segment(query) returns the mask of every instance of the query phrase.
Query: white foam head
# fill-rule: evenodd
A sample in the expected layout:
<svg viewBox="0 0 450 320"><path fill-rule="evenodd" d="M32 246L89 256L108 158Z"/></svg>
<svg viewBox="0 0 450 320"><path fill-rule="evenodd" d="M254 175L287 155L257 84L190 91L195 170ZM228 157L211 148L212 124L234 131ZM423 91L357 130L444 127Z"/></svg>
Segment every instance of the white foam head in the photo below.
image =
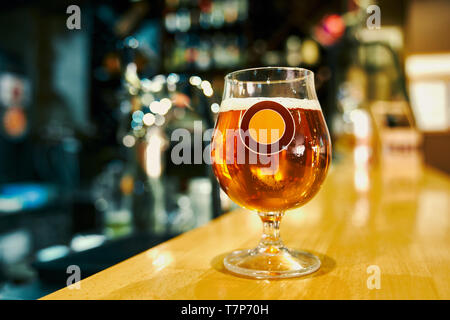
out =
<svg viewBox="0 0 450 320"><path fill-rule="evenodd" d="M245 110L249 108L255 104L262 101L273 101L278 103L289 109L302 109L317 110L321 111L320 102L317 100L299 99L295 98L281 97L249 97L245 98L228 98L222 101L220 108L220 112L223 112L235 110Z"/></svg>

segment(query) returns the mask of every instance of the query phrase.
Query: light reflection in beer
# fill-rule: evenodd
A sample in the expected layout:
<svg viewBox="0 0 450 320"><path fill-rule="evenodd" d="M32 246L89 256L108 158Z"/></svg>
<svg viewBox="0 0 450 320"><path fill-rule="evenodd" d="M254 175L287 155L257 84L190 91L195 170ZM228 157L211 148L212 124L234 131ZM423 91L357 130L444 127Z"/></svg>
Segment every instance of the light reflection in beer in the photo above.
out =
<svg viewBox="0 0 450 320"><path fill-rule="evenodd" d="M274 176L275 181L280 182L278 181L282 181L284 176L281 171L282 170L277 170L277 171Z"/></svg>
<svg viewBox="0 0 450 320"><path fill-rule="evenodd" d="M298 111L297 111L293 114L297 115L298 119L298 123L300 126L301 122L301 113Z"/></svg>
<svg viewBox="0 0 450 320"><path fill-rule="evenodd" d="M303 156L303 154L305 150L305 146L304 145L301 145L297 146L294 150L294 154L299 157L302 156Z"/></svg>
<svg viewBox="0 0 450 320"><path fill-rule="evenodd" d="M222 169L223 174L227 179L231 180L231 177L226 164L224 160L220 166Z"/></svg>
<svg viewBox="0 0 450 320"><path fill-rule="evenodd" d="M314 159L311 164L313 168L314 166L315 168L315 164L319 161L320 155L320 148L318 146L314 145L312 147L311 145L311 150L312 148L314 152L313 155Z"/></svg>
<svg viewBox="0 0 450 320"><path fill-rule="evenodd" d="M269 167L253 167L252 169L251 167L251 172L259 179L263 181L274 180L278 182L282 180L284 176L280 169L278 167L275 171L273 168Z"/></svg>

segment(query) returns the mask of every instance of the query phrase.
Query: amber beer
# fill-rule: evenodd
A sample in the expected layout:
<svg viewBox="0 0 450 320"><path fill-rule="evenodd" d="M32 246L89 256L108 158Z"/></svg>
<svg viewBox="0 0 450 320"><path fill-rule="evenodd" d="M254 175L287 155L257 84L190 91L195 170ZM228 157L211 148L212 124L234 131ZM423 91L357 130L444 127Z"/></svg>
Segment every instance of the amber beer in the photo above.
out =
<svg viewBox="0 0 450 320"><path fill-rule="evenodd" d="M289 98L260 98L229 98L222 102L213 137L211 152L214 172L222 188L232 200L242 206L251 210L267 212L281 212L301 206L311 199L318 191L326 175L331 159L331 146L327 127L317 100L312 100Z"/></svg>

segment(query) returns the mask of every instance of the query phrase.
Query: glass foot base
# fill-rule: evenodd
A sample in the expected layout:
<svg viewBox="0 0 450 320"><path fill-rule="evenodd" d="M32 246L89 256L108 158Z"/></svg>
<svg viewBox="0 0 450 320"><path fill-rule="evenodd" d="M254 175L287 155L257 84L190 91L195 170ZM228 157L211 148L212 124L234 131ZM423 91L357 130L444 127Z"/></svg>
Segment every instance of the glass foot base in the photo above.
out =
<svg viewBox="0 0 450 320"><path fill-rule="evenodd" d="M280 248L264 248L258 247L254 249L241 250L235 251L224 258L224 265L226 269L234 273L258 279L274 279L296 277L306 275L314 272L319 269L321 264L319 258L307 252L292 250L284 247Z"/></svg>

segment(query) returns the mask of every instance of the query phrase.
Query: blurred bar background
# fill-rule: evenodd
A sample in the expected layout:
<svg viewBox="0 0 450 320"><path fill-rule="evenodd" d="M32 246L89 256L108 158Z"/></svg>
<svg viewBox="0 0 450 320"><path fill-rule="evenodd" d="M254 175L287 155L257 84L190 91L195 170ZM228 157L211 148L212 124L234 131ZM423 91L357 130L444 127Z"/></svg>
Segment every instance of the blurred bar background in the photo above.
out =
<svg viewBox="0 0 450 320"><path fill-rule="evenodd" d="M356 0L317 1L215 0L99 1L45 1L21 0L0 3L0 299L35 299L66 285L68 265L79 265L84 278L190 229L197 227L236 207L219 188L207 164L174 164L169 157L177 143L169 139L175 129L184 128L200 139L204 147L209 144L201 138L213 127L219 108L225 74L233 70L261 66L300 66L314 71L317 93L333 139L333 161L354 161L355 185L362 193L370 189L369 167L382 166L387 183L398 176L409 185L419 178L423 164L450 174L450 39L448 35L449 0L378 1ZM69 30L67 7L74 4L81 8L81 29ZM380 29L369 29L367 7L377 4L381 10Z"/></svg>

